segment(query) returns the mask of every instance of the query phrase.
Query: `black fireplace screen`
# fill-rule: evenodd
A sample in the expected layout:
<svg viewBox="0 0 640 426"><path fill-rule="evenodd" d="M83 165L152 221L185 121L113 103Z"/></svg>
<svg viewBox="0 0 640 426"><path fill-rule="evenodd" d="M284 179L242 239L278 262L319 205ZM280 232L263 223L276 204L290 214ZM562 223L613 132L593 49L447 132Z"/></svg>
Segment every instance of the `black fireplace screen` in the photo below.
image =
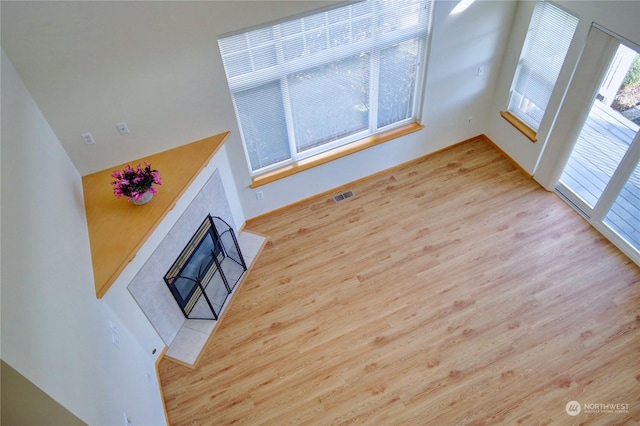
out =
<svg viewBox="0 0 640 426"><path fill-rule="evenodd" d="M225 302L246 270L246 265L233 230L225 221L218 217L208 215L170 269L165 275L164 279L186 318L193 319L218 319Z"/></svg>

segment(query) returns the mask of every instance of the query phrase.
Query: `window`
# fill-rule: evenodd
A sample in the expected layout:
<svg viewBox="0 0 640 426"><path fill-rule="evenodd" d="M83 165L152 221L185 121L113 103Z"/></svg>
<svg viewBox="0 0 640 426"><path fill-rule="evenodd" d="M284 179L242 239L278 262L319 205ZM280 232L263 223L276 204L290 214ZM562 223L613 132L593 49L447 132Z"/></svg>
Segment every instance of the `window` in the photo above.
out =
<svg viewBox="0 0 640 426"><path fill-rule="evenodd" d="M422 63L430 19L431 0L369 0L327 10L220 38L219 45L248 161L254 176L301 160L394 127L417 120L418 92L424 67Z"/></svg>
<svg viewBox="0 0 640 426"><path fill-rule="evenodd" d="M510 112L532 129L537 132L567 52L578 22L577 18L552 4L544 1L536 5L513 82L508 108Z"/></svg>

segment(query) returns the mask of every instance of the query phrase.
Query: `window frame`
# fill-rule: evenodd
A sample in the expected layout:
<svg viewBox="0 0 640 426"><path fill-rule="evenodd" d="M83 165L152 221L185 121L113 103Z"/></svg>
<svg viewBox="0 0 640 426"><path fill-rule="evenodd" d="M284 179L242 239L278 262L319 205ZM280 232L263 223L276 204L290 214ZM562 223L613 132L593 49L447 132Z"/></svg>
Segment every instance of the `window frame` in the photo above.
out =
<svg viewBox="0 0 640 426"><path fill-rule="evenodd" d="M424 25L418 30L398 30L392 37L396 42L376 44L375 37L362 43L357 42L344 48L345 52L369 55L369 107L367 128L347 136L299 152L294 135L291 101L288 95L288 78L294 71L275 73L273 69L264 70L262 78L242 81L242 76L227 77L233 105L242 141L243 149L250 174L254 183L265 175L273 176L284 170L286 175L290 174L287 170L300 171L309 168L309 164L322 164L387 140L390 135L402 135L424 128L420 123L424 100L428 50L433 16L433 0L423 0ZM253 170L249 149L245 140L238 107L234 93L274 82L278 82L284 109L288 140L289 158ZM410 114L407 118L382 126L378 127L378 88L381 52L385 49L407 43L417 42L416 67L410 103L407 110ZM318 9L299 15L238 32L221 36L219 40L234 34L246 34L257 29L268 28L274 25L327 12L345 6L343 3L326 8ZM336 53L331 49L314 56L312 63L299 70L307 70L334 62ZM347 59L349 55L341 54L337 60ZM369 51L362 50L364 45L368 45ZM287 66L276 66L286 70ZM300 61L304 61L308 58L304 57Z"/></svg>
<svg viewBox="0 0 640 426"><path fill-rule="evenodd" d="M537 134L544 121L548 111L549 101L553 98L553 94L557 89L557 82L564 66L577 32L580 21L579 16L559 5L551 1L545 0L536 1L531 13L525 37L522 44L506 100L506 110L500 111L500 115L524 135L533 142L537 142ZM566 14L575 20L575 26L570 38L568 38L567 49L564 53L564 57L558 68L558 74L553 82L546 105L541 109L540 105L534 104L542 113L537 126L532 122L532 118L528 116L524 117L517 113L521 110L514 111L510 109L515 92L524 98L525 93L520 94L516 89L518 80L522 71L523 64L531 62L531 58L525 58L528 50L529 37L531 36L534 27L537 8L545 4L552 7ZM544 74L535 73L535 76L547 82ZM533 70L537 64L529 69Z"/></svg>

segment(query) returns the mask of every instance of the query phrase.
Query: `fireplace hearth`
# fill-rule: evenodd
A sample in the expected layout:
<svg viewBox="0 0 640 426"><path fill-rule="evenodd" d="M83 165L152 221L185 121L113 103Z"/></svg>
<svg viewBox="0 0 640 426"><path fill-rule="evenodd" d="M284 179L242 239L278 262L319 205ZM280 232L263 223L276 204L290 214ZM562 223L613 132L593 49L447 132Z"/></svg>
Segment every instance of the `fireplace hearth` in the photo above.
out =
<svg viewBox="0 0 640 426"><path fill-rule="evenodd" d="M163 278L186 319L204 319L217 320L227 299L247 269L247 267L233 230L223 219L215 216L208 215Z"/></svg>

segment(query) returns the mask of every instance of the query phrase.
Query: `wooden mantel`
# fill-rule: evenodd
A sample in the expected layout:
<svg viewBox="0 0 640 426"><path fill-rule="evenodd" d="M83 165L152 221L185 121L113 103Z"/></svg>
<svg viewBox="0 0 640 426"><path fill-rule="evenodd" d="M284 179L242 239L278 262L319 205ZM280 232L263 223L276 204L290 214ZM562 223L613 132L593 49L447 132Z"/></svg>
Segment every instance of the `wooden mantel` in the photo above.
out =
<svg viewBox="0 0 640 426"><path fill-rule="evenodd" d="M139 249L166 215L176 205L177 201L222 145L230 133L226 132L211 137L88 175L82 177L85 204L95 284L96 296L101 299L126 266L135 256ZM129 202L124 198L116 198L113 193L111 173L117 169L123 169L126 164L134 166L148 162L159 171L162 178L162 186L157 186L158 192L148 204L137 206Z"/></svg>

